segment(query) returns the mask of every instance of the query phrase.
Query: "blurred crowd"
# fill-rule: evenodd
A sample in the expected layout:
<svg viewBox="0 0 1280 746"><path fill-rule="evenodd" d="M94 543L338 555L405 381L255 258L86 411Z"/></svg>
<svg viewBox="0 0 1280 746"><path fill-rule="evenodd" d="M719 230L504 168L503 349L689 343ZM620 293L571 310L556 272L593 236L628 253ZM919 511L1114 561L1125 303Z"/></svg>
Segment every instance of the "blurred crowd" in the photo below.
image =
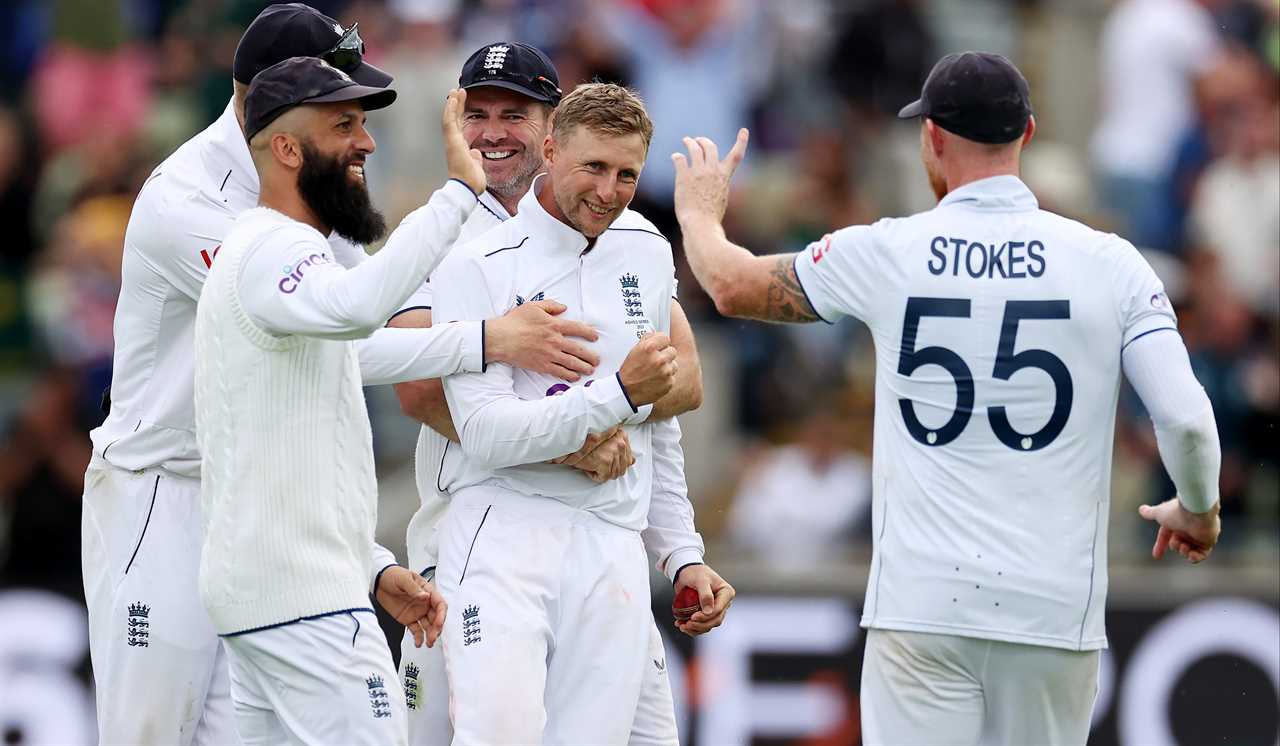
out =
<svg viewBox="0 0 1280 746"><path fill-rule="evenodd" d="M657 127L635 204L679 246L670 157L684 134L702 134L727 144L741 124L752 128L751 149L737 182L728 220L729 236L760 253L796 251L832 228L925 209L933 203L918 160L918 125L893 118L898 108L916 97L932 63L945 52L981 47L1009 55L1029 75L1040 131L1025 159L1025 177L1045 207L1122 234L1143 250L1169 288L1197 374L1214 402L1224 452L1222 561L1273 562L1278 552L1280 373L1280 2L1275 0L601 0L313 0L312 5L348 24L358 21L371 61L396 75L397 104L370 119L379 148L368 166L375 202L394 220L418 205L445 178L437 125L445 94L470 51L497 40L525 40L551 53L565 88L593 79L627 83L643 94ZM110 378L113 309L119 285L121 242L134 196L155 163L222 112L231 93L231 61L240 32L266 3L243 0L9 0L0 6L0 340L0 585L39 585L79 596L79 500L91 429L102 419L98 398ZM868 551L873 349L860 323L782 327L720 319L682 264L680 298L693 321L704 359L707 406L684 424L692 492L701 525L713 544L768 558L803 544L802 562ZM1138 562L1150 537L1131 508L1170 494L1149 423L1134 396L1124 393L1118 425L1113 553ZM370 392L379 461L389 493L411 509L413 431L387 394Z"/></svg>

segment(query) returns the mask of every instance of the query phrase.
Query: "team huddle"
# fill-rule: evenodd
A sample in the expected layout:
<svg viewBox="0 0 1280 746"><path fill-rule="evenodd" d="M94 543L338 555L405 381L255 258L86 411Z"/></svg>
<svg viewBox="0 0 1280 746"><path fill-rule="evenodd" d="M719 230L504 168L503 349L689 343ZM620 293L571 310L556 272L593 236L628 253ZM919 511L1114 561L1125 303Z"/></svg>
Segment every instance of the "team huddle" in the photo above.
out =
<svg viewBox="0 0 1280 746"><path fill-rule="evenodd" d="M707 564L686 485L678 415L699 407L703 384L693 332L677 298L672 244L630 204L648 156L653 124L635 92L599 82L562 92L554 65L540 50L514 41L488 44L469 57L446 103L440 131L450 179L367 254L388 228L370 198L363 169L377 149L365 123L397 98L389 75L366 62L358 31L299 3L268 6L247 29L235 54L233 98L220 118L158 166L138 196L126 236L110 414L97 430L84 488L83 563L101 743L679 744L662 639L650 610L649 566L699 599L680 630L700 636L725 623L736 591ZM1159 524L1155 556L1169 548L1200 562L1216 543L1219 452L1212 409L1193 375L1161 282L1127 241L1043 211L1018 177L1018 156L1035 131L1025 79L1004 57L971 52L942 58L902 117L921 119L921 155L940 204L926 213L833 231L799 254L757 256L727 241L722 224L732 174L747 152L745 129L723 160L711 140L689 137L676 161L675 207L692 273L725 315L800 323L853 315L872 329L877 357L874 471L874 553L863 619L868 635L861 690L864 744L1085 743L1104 633L1111 431L1122 371L1151 412L1161 454L1179 495L1141 513ZM407 526L407 565L374 541L378 490L363 385L394 384L404 410L422 423L414 461L421 506ZM397 672L369 596L406 628Z"/></svg>

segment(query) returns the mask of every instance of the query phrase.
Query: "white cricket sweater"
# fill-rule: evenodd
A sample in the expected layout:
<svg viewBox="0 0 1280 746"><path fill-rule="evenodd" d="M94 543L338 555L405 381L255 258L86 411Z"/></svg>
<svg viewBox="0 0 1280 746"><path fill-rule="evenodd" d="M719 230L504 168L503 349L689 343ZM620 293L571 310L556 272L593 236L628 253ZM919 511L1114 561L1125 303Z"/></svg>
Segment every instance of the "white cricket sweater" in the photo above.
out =
<svg viewBox="0 0 1280 746"><path fill-rule="evenodd" d="M203 288L197 313L195 406L198 443L203 458L202 496L205 530L199 581L202 600L218 634L230 634L348 609L369 608L368 583L377 506L371 432L363 397L360 363L354 338L370 335L402 303L447 250L476 200L460 186L437 191L421 218L430 224L421 241L391 243L356 269L344 270L326 255L327 243L318 231L269 209L248 210L237 219ZM456 339L457 353L440 357L436 376L482 367L478 331L458 326L445 333L475 335L475 346Z"/></svg>

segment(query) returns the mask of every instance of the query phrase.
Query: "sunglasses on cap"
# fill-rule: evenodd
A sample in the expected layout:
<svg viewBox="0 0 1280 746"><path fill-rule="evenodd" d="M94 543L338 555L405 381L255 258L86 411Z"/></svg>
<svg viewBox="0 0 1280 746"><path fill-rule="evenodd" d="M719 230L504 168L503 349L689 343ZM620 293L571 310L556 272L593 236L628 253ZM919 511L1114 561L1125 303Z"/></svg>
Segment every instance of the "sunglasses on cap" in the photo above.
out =
<svg viewBox="0 0 1280 746"><path fill-rule="evenodd" d="M349 73L359 67L362 61L365 50L365 45L358 32L358 23L354 23L349 29L345 30L335 45L330 49L318 56L334 67Z"/></svg>

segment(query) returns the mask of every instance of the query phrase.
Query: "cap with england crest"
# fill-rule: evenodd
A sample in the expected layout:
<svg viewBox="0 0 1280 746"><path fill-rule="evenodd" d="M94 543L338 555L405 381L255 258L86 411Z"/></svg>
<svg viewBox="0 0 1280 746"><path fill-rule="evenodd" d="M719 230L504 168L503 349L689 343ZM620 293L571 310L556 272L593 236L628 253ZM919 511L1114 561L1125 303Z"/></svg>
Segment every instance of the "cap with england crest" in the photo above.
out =
<svg viewBox="0 0 1280 746"><path fill-rule="evenodd" d="M464 64L459 80L459 86L468 89L484 86L493 86L515 91L538 101L554 106L558 104L562 96L556 69L547 56L540 50L532 46L517 42L498 42L481 48L471 55Z"/></svg>

